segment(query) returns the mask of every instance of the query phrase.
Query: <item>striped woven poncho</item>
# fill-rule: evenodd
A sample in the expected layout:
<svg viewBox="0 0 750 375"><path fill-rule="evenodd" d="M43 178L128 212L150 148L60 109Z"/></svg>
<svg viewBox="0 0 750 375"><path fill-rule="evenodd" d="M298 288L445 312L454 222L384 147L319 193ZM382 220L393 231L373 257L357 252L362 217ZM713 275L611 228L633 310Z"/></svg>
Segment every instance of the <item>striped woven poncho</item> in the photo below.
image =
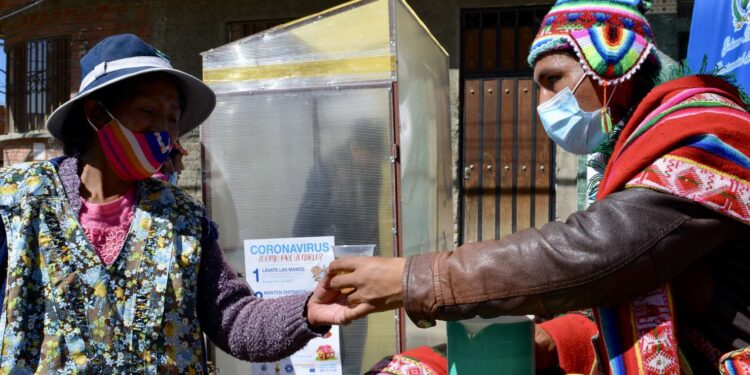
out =
<svg viewBox="0 0 750 375"><path fill-rule="evenodd" d="M620 135L599 187L598 200L625 188L638 187L647 188L687 198L710 209L750 225L750 117L735 87L718 77L702 75L679 78L656 87L637 108ZM611 374L675 374L686 373L686 368L681 366L673 324L674 318L670 286L665 287L613 308L598 308L597 319L609 359L608 364ZM723 356L721 364L722 372L729 374L750 374L750 348Z"/></svg>

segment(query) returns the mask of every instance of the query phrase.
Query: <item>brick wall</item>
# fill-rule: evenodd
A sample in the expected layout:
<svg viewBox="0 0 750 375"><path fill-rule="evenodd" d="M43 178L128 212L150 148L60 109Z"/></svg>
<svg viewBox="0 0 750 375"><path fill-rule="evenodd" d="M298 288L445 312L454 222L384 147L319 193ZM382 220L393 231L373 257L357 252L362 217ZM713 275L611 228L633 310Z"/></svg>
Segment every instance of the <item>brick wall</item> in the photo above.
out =
<svg viewBox="0 0 750 375"><path fill-rule="evenodd" d="M20 163L29 161L50 159L62 155L62 149L58 143L50 140L42 139L36 140L22 140L6 143L2 149L2 158L3 166L9 166ZM44 150L36 154L34 148L34 144L43 145L43 148L36 151Z"/></svg>
<svg viewBox="0 0 750 375"><path fill-rule="evenodd" d="M79 58L100 40L109 35L126 32L135 33L145 40L149 40L150 29L148 19L148 1L130 1L47 1L0 22L0 33L4 34L7 49L17 43L22 43L30 40L61 36L70 36L71 43L70 54L70 87L72 93L76 92L80 83L80 73ZM1 9L0 14L4 14Z"/></svg>
<svg viewBox="0 0 750 375"><path fill-rule="evenodd" d="M7 51L16 43L24 43L31 40L66 36L70 37L71 45L69 49L70 85L71 94L76 93L80 84L80 69L79 60L85 52L106 36L126 32L134 33L146 40L150 38L149 2L145 0L95 1L65 0L56 0L44 2L21 12L0 22L0 32L4 37ZM42 137L33 139L21 139L2 142L2 164L6 166L35 159L34 144L44 144L44 152L35 155L46 159L62 155L60 144L50 138ZM0 0L0 16L8 14L35 1ZM8 132L4 125L5 116L2 114L2 125L0 135Z"/></svg>
<svg viewBox="0 0 750 375"><path fill-rule="evenodd" d="M35 2L35 0L4 0L0 2L0 17L4 16L20 9L26 6Z"/></svg>

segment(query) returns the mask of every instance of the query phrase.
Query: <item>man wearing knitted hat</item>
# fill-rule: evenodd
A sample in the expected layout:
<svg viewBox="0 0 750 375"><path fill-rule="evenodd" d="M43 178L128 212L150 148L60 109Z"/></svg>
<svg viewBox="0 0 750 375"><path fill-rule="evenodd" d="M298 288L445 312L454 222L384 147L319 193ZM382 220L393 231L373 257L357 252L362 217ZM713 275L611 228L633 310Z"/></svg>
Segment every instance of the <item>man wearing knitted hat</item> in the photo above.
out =
<svg viewBox="0 0 750 375"><path fill-rule="evenodd" d="M343 320L357 319L367 314L403 306L411 319L421 328L432 325L436 319L451 320L482 316L533 314L549 317L580 309L537 326L537 369L553 366L570 373L655 374L750 374L750 253L746 244L750 237L750 123L743 94L723 78L710 75L683 76L657 85L656 78L660 66L649 25L643 14L652 5L647 0L558 0L545 18L528 56L540 91L538 114L549 136L564 149L582 155L596 152L602 174L591 183L596 201L586 210L572 214L567 220L521 231L498 240L467 244L454 251L423 254L404 259L350 258L334 261L328 272L352 271L329 280L332 288L356 287L347 298L351 307Z"/></svg>

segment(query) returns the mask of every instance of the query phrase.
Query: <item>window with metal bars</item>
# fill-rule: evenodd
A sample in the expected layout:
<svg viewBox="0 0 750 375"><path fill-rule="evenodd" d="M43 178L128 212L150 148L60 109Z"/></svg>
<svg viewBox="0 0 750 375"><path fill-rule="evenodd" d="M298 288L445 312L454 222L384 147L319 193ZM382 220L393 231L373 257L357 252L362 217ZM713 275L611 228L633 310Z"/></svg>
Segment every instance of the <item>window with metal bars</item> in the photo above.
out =
<svg viewBox="0 0 750 375"><path fill-rule="evenodd" d="M544 16L549 11L549 6L535 6L533 7L468 10L462 11L462 47L461 66L464 77L469 78L488 76L531 76L531 69L526 61L529 49Z"/></svg>
<svg viewBox="0 0 750 375"><path fill-rule="evenodd" d="M22 133L44 129L45 118L57 107L66 101L70 95L70 85L69 52L70 40L67 36L54 38L34 40L16 44L8 48L7 100L12 132Z"/></svg>
<svg viewBox="0 0 750 375"><path fill-rule="evenodd" d="M272 19L270 20L240 21L236 22L231 22L227 24L228 42L231 42L266 30L271 28L291 21L291 19Z"/></svg>

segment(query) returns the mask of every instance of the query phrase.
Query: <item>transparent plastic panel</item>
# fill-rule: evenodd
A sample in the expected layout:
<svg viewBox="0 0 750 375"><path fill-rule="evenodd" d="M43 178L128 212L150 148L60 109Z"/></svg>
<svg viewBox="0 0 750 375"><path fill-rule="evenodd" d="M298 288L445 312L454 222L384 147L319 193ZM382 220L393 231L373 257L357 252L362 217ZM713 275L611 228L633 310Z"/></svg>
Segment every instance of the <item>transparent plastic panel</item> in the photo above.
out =
<svg viewBox="0 0 750 375"><path fill-rule="evenodd" d="M453 248L451 157L449 113L449 95L448 56L407 6L400 1L395 1L398 65L398 88L401 154L401 184L403 223L403 255L408 256L426 252Z"/></svg>
<svg viewBox="0 0 750 375"><path fill-rule="evenodd" d="M398 66L398 86L401 156L401 181L403 232L403 255L408 256L426 252L453 249L453 222L449 99L448 56L408 6L398 0L394 0L396 19ZM405 323L405 349L426 345L436 346L447 343L444 323L429 329L418 328L408 319Z"/></svg>
<svg viewBox="0 0 750 375"><path fill-rule="evenodd" d="M390 88L336 89L218 95L217 108L202 129L201 135L204 147L206 204L213 219L219 224L221 245L236 270L244 270L243 239L320 236L335 236L336 244L377 244L376 255L393 256L393 170L389 159L392 134ZM342 355L345 374L355 374L395 351L396 333L393 312L373 316L342 328ZM228 369L249 368L221 353L217 353L217 366Z"/></svg>
<svg viewBox="0 0 750 375"><path fill-rule="evenodd" d="M204 80L213 86L216 92L231 92L244 89L310 87L369 81L392 80L395 70L394 44L391 39L389 20L389 0L364 0L347 3L312 16L304 18L208 51L203 53Z"/></svg>

